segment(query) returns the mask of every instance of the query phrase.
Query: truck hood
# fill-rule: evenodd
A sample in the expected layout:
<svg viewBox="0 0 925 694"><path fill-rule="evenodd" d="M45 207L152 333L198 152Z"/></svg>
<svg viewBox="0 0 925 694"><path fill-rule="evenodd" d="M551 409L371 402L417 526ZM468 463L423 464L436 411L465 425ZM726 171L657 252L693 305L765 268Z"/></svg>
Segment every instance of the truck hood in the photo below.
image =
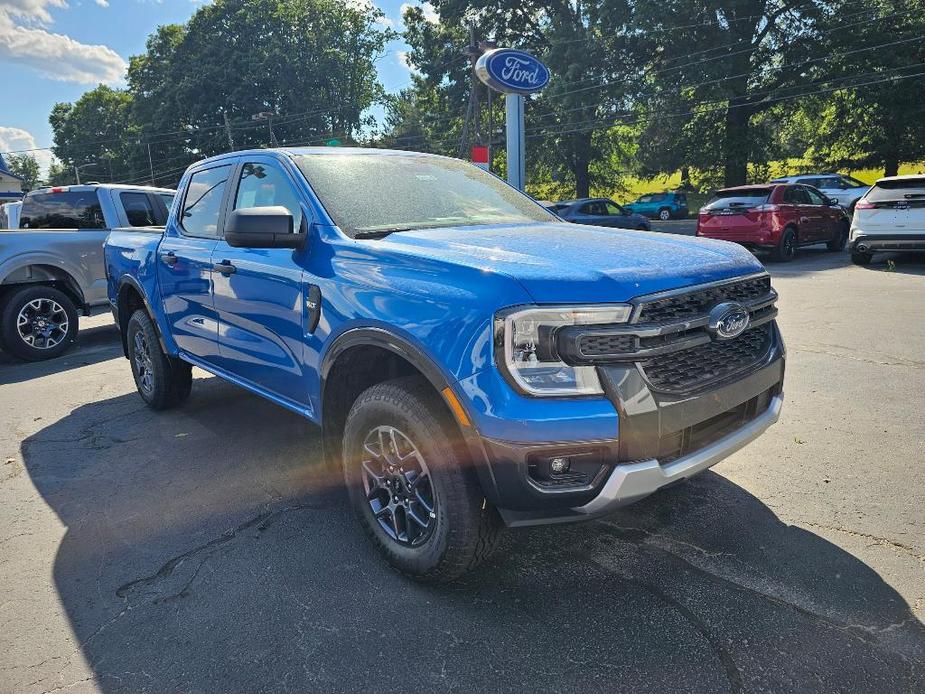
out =
<svg viewBox="0 0 925 694"><path fill-rule="evenodd" d="M565 223L540 224L461 227L399 232L375 242L390 252L427 258L509 276L519 282L536 303L622 302L641 295L730 278L764 269L751 253L736 244L670 234L623 230Z"/></svg>

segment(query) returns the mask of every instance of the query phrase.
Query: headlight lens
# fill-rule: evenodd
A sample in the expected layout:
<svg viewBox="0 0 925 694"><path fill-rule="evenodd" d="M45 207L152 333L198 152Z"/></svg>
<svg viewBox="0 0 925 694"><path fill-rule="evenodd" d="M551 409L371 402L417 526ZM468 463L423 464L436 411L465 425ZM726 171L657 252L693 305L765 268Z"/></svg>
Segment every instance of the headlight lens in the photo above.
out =
<svg viewBox="0 0 925 694"><path fill-rule="evenodd" d="M527 394L542 396L571 396L603 394L595 366L570 366L561 361L556 351L555 334L559 328L580 325L595 325L624 323L630 318L632 306L615 304L604 306L552 307L523 309L499 314L496 319L496 357L515 386Z"/></svg>

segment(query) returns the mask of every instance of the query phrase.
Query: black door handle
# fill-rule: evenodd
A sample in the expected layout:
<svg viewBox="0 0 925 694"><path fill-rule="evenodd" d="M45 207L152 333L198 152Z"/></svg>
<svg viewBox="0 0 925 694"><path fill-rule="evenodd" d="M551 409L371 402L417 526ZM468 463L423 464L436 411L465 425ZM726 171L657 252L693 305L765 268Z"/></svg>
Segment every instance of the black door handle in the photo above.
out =
<svg viewBox="0 0 925 694"><path fill-rule="evenodd" d="M228 276L236 272L236 267L228 261L222 261L221 263L217 263L213 264L213 270L219 272L225 276Z"/></svg>
<svg viewBox="0 0 925 694"><path fill-rule="evenodd" d="M164 253L160 256L163 262L167 265L172 267L178 262L178 258L172 251L170 252Z"/></svg>

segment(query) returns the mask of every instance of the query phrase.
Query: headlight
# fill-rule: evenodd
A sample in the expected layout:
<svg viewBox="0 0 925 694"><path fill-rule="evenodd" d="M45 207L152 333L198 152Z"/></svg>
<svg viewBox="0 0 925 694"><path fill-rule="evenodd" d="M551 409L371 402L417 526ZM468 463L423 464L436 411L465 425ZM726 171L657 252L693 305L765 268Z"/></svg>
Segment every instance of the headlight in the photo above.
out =
<svg viewBox="0 0 925 694"><path fill-rule="evenodd" d="M496 330L495 349L496 359L514 386L527 394L541 396L571 396L603 394L595 366L571 366L560 360L556 348L556 333L559 328L580 325L595 325L625 323L630 316L633 307L626 305L531 308L499 313L496 317Z"/></svg>

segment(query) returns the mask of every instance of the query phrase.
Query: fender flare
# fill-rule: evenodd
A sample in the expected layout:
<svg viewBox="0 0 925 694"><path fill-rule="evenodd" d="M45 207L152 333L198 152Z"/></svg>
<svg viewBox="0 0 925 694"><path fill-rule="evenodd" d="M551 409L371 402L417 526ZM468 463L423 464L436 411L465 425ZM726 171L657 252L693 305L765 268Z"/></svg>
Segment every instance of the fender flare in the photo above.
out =
<svg viewBox="0 0 925 694"><path fill-rule="evenodd" d="M351 348L361 346L373 346L382 348L394 353L409 362L423 374L435 389L439 392L450 385L450 381L434 361L408 339L400 336L394 332L380 327L357 327L345 331L336 337L331 345L323 355L319 371L321 403L323 403L328 374L339 356Z"/></svg>
<svg viewBox="0 0 925 694"><path fill-rule="evenodd" d="M327 438L331 433L324 423L328 420L324 412L325 394L328 374L339 356L352 347L365 346L376 346L387 350L403 358L424 375L445 403L443 390L451 387L451 381L436 362L410 340L384 328L378 327L358 327L349 329L337 336L322 357L319 370L320 390L320 408L325 454L329 463L333 463L329 456L331 445ZM454 417L453 419L465 445L469 449L483 492L492 503L496 503L498 498L497 484L483 444L474 424L467 427L460 424ZM474 422L471 414L467 412L469 419ZM466 410L465 402L460 405Z"/></svg>
<svg viewBox="0 0 925 694"><path fill-rule="evenodd" d="M129 286L136 291L141 298L144 307L154 325L163 354L170 354L167 350L160 326L155 313L143 288L136 278L126 273L119 279L116 295L116 303L114 309L117 324L119 328L124 356L128 357L126 326L127 321L130 316L122 316L121 297L124 289Z"/></svg>
<svg viewBox="0 0 925 694"><path fill-rule="evenodd" d="M10 275L31 266L36 265L51 267L65 276L61 279L75 295L78 300L79 308L86 309L86 299L78 278L81 274L78 268L74 266L65 258L40 251L28 251L11 257L0 263L0 285L5 284Z"/></svg>

